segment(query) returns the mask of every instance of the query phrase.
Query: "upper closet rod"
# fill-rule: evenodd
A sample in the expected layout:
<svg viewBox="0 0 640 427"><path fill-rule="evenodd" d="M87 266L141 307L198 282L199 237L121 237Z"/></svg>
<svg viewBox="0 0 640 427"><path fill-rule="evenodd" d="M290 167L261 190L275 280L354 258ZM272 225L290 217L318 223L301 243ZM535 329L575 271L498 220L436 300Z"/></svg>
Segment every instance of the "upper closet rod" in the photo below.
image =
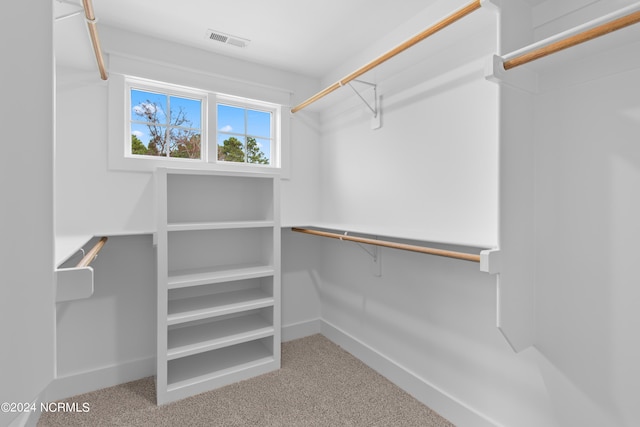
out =
<svg viewBox="0 0 640 427"><path fill-rule="evenodd" d="M106 236L103 236L92 248L80 261L76 266L78 268L82 267L86 267L96 258L98 254L105 244L108 239Z"/></svg>
<svg viewBox="0 0 640 427"><path fill-rule="evenodd" d="M442 20L384 54L358 69L347 76L316 94L300 104L292 108L290 112L295 113L355 79L391 58L460 19L481 7L481 0L476 0L448 16Z"/></svg>
<svg viewBox="0 0 640 427"><path fill-rule="evenodd" d="M349 241L368 244L385 247L422 253L427 254L447 257L476 262L480 262L480 255L458 252L405 244L387 241L360 237L357 237L322 231L303 228L292 227L292 231Z"/></svg>
<svg viewBox="0 0 640 427"><path fill-rule="evenodd" d="M535 44L531 47L526 48L529 52L521 53L524 49L513 53L504 57L503 68L507 70L527 63L557 52L618 30L639 22L640 22L640 10L628 14L628 10L639 9L640 3L604 17L597 21L606 21L594 27L595 22L590 22L578 28L580 30L585 27L593 27L569 36L567 32L551 38L547 39ZM621 13L626 13L622 16L614 20L613 18ZM558 41L552 41L556 38L560 38Z"/></svg>
<svg viewBox="0 0 640 427"><path fill-rule="evenodd" d="M98 35L95 16L91 0L83 0L83 5L85 12L85 16L92 43L100 74L102 80L107 80L108 78Z"/></svg>

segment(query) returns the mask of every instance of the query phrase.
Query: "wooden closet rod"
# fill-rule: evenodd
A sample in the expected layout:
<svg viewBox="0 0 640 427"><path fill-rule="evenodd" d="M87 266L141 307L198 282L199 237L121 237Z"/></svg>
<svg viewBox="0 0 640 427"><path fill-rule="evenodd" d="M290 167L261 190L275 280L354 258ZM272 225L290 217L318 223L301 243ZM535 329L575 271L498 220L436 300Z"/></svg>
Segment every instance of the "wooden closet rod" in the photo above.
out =
<svg viewBox="0 0 640 427"><path fill-rule="evenodd" d="M396 249L416 252L433 255L441 256L476 262L480 262L480 255L458 252L405 244L387 241L346 235L303 228L292 227L291 231L314 235L367 244L391 248Z"/></svg>
<svg viewBox="0 0 640 427"><path fill-rule="evenodd" d="M103 236L92 248L80 261L75 267L86 267L96 258L98 254L105 244L108 239L106 236Z"/></svg>
<svg viewBox="0 0 640 427"><path fill-rule="evenodd" d="M632 13L602 24L595 27L552 43L515 57L511 59L504 61L503 66L505 71L557 52L618 30L639 22L640 22L640 11Z"/></svg>
<svg viewBox="0 0 640 427"><path fill-rule="evenodd" d="M295 113L339 88L343 86L379 65L437 32L441 30L481 7L481 0L476 0L443 19L437 23L411 38L348 75L342 79L314 95L305 101L291 109L291 113Z"/></svg>
<svg viewBox="0 0 640 427"><path fill-rule="evenodd" d="M107 80L108 77L104 60L97 31L96 21L91 0L83 0L83 5L85 12L85 16L93 48L101 78L103 80Z"/></svg>

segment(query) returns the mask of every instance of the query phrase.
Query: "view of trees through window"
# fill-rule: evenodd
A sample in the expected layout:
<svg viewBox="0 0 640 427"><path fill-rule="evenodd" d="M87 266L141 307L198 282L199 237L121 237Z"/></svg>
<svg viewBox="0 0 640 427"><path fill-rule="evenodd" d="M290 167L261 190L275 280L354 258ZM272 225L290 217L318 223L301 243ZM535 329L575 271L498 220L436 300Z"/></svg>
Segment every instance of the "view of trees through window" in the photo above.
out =
<svg viewBox="0 0 640 427"><path fill-rule="evenodd" d="M270 164L271 150L271 136L272 112L262 111L223 104L218 104L217 110L218 132L218 160L229 162L243 162L255 164Z"/></svg>
<svg viewBox="0 0 640 427"><path fill-rule="evenodd" d="M130 88L130 117L131 155L194 159L203 159L202 140L203 129L202 121L205 98L198 99L139 89ZM217 161L235 162L267 165L271 164L273 112L219 103L216 107L218 129L216 130L217 152Z"/></svg>
<svg viewBox="0 0 640 427"><path fill-rule="evenodd" d="M198 99L192 99L164 94L132 89L131 94L131 153L136 155L159 156L194 159L201 159L202 155L201 144L201 133L202 101Z"/></svg>

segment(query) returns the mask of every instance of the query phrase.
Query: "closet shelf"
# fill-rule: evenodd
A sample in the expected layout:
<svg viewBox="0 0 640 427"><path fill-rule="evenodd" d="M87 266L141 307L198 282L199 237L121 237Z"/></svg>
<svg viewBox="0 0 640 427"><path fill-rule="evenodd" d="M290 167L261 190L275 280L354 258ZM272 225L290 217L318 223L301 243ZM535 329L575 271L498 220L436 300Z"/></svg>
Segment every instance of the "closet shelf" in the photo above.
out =
<svg viewBox="0 0 640 427"><path fill-rule="evenodd" d="M56 266L60 267L68 261L82 249L94 236L92 235L68 235L64 236L55 236L55 252Z"/></svg>
<svg viewBox="0 0 640 427"><path fill-rule="evenodd" d="M448 231L440 234L436 229L427 230L416 228L403 228L402 226L378 225L372 225L356 223L340 222L331 222L318 221L311 223L289 223L282 226L284 228L308 228L317 229L342 233L347 230L350 233L362 234L382 238L408 240L426 242L432 244L453 246L470 248L480 250L496 247L497 240L478 239L465 235L460 235L454 236Z"/></svg>
<svg viewBox="0 0 640 427"><path fill-rule="evenodd" d="M206 230L229 229L254 228L266 228L275 226L275 222L270 220L258 220L256 221L232 221L190 222L181 222L169 223L167 226L167 231L189 231Z"/></svg>
<svg viewBox="0 0 640 427"><path fill-rule="evenodd" d="M84 244L78 247L78 239L64 239L64 245L61 246L57 244L56 251L60 247L64 247L66 250L62 256L63 262L55 269L56 281L56 302L63 302L89 298L94 293L94 273L93 269L90 265L104 246L108 239L105 235L96 241L95 238L84 238ZM81 253L84 256L78 261L74 261ZM76 249L70 254L66 253L72 247Z"/></svg>
<svg viewBox="0 0 640 427"><path fill-rule="evenodd" d="M156 172L157 216L157 279L156 399L158 404L164 404L278 369L280 365L280 262L279 175L274 173L262 174L158 168Z"/></svg>
<svg viewBox="0 0 640 427"><path fill-rule="evenodd" d="M247 289L238 291L226 292L169 301L168 308L167 325L173 325L193 321L216 317L270 306L274 305L274 297L259 289Z"/></svg>
<svg viewBox="0 0 640 427"><path fill-rule="evenodd" d="M292 231L297 232L331 238L358 243L370 244L370 245L387 247L389 248L403 250L453 258L469 261L480 262L480 255L426 247L382 240L348 235L346 231L342 234L304 228L292 228Z"/></svg>
<svg viewBox="0 0 640 427"><path fill-rule="evenodd" d="M255 340L249 342L169 361L169 370L167 382L167 388L169 392L231 375L243 370L256 369L267 366L275 361L272 351L265 346L261 340Z"/></svg>
<svg viewBox="0 0 640 427"><path fill-rule="evenodd" d="M345 231L341 233L319 230L311 228L296 227L292 227L291 231L307 234L330 238L357 243L383 247L451 258L480 263L480 271L495 274L499 272L499 249L495 248L491 249L482 249L478 254L441 249L389 241L376 238L361 237L350 235L351 231ZM376 262L377 256L374 256L374 262Z"/></svg>
<svg viewBox="0 0 640 427"><path fill-rule="evenodd" d="M88 267L91 263L95 259L106 243L108 239L106 236L103 236L86 254L75 267L80 268Z"/></svg>
<svg viewBox="0 0 640 427"><path fill-rule="evenodd" d="M168 350L167 359L170 360L238 344L270 336L274 333L273 325L258 314L236 317L229 319L169 330L168 335Z"/></svg>
<svg viewBox="0 0 640 427"><path fill-rule="evenodd" d="M276 269L271 265L251 265L237 265L185 270L170 271L168 279L168 289L175 289L185 287L249 279L272 276Z"/></svg>

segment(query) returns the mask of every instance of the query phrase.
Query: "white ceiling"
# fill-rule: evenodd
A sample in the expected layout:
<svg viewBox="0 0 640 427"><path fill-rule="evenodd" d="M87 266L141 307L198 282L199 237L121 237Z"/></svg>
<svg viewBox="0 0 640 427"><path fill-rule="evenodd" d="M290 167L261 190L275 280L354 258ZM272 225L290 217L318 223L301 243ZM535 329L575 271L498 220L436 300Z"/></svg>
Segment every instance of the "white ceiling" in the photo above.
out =
<svg viewBox="0 0 640 427"><path fill-rule="evenodd" d="M419 12L433 4L437 0L325 0L321 1L301 0L237 0L227 1L193 0L92 0L99 26L106 25L179 43L313 77L321 78L347 59L409 20ZM69 62L87 60L87 64L93 60L82 15L78 15L56 21L57 55ZM250 40L249 47L241 48L209 40L205 36L208 28ZM55 0L55 17L61 17L81 9L81 0ZM534 5L544 0L527 0Z"/></svg>
<svg viewBox="0 0 640 427"><path fill-rule="evenodd" d="M242 0L222 1L200 0L92 0L99 25L107 25L164 39L314 77L320 77L350 56L406 21L436 0L325 0L321 1L301 0ZM241 48L209 40L205 37L208 28L250 40L249 47ZM75 8L67 2L81 4L81 0L58 0L55 14L60 16ZM80 16L68 19L83 21Z"/></svg>

